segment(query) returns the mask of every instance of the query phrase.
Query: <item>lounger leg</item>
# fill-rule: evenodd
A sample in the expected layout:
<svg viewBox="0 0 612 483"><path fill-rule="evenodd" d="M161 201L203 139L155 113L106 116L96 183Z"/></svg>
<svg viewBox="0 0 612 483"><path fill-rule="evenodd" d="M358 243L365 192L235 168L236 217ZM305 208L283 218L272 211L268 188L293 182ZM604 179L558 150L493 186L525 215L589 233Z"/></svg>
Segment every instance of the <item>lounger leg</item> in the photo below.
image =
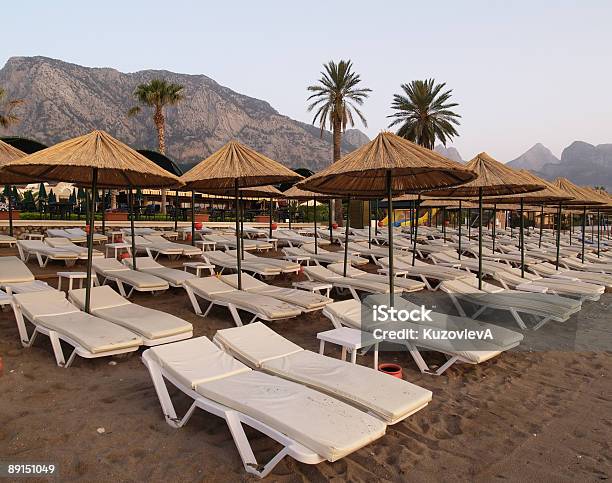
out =
<svg viewBox="0 0 612 483"><path fill-rule="evenodd" d="M71 365L75 358L77 354L77 352L76 347L71 354L68 360L64 366L64 368L68 368Z"/></svg>
<svg viewBox="0 0 612 483"><path fill-rule="evenodd" d="M40 253L36 253L36 256L40 267L43 268L46 266L46 262L44 261ZM48 259L47 260L48 262Z"/></svg>
<svg viewBox="0 0 612 483"><path fill-rule="evenodd" d="M353 287L349 287L349 290L351 294L356 301L361 302L361 301L356 291Z"/></svg>
<svg viewBox="0 0 612 483"><path fill-rule="evenodd" d="M192 306L196 315L202 315L202 311L198 301L195 295L191 289L191 288L185 286L186 294L187 292L188 297L192 304ZM212 305L212 301L210 305L211 307ZM208 309L207 312L208 314Z"/></svg>
<svg viewBox="0 0 612 483"><path fill-rule="evenodd" d="M434 374L437 375L441 375L458 360L458 356L453 356L448 359L446 363L441 366L436 370Z"/></svg>
<svg viewBox="0 0 612 483"><path fill-rule="evenodd" d="M482 306L480 309L476 310L472 316L472 319L475 319L485 311L488 307L489 306Z"/></svg>
<svg viewBox="0 0 612 483"><path fill-rule="evenodd" d="M533 331L537 330L550 321L551 319L550 317L546 317L544 318L532 328Z"/></svg>
<svg viewBox="0 0 612 483"><path fill-rule="evenodd" d="M514 318L517 323L521 329L526 330L527 328L526 324L523 321L516 310L514 309L510 309L510 311ZM536 325L533 330L535 330L543 325L541 321L540 324ZM543 319L547 321L549 320L547 319Z"/></svg>
<svg viewBox="0 0 612 483"><path fill-rule="evenodd" d="M27 329L23 315L20 309L13 304L12 303L15 317L21 342L24 347L29 347L31 340L27 333Z"/></svg>
<svg viewBox="0 0 612 483"><path fill-rule="evenodd" d="M49 331L49 336L53 349L57 364L60 367L65 367L66 365L65 359L63 353L58 335L55 331ZM72 360L72 355L71 358Z"/></svg>
<svg viewBox="0 0 612 483"><path fill-rule="evenodd" d="M414 344L410 342L406 342L406 346L408 349L414 361L417 365L419 369L422 373L430 374L434 374L426 363L421 355L419 350Z"/></svg>
<svg viewBox="0 0 612 483"><path fill-rule="evenodd" d="M120 280L116 280L116 283L118 287L119 291L122 296L127 298L126 295L125 289L122 282Z"/></svg>
<svg viewBox="0 0 612 483"><path fill-rule="evenodd" d="M242 321L236 308L233 304L228 304L228 307L236 325L237 326L239 327L243 325ZM256 317L251 321L252 322Z"/></svg>
<svg viewBox="0 0 612 483"><path fill-rule="evenodd" d="M468 317L467 316L464 310L457 299L453 294L449 293L450 298L458 312L459 312L460 316L464 317Z"/></svg>
<svg viewBox="0 0 612 483"><path fill-rule="evenodd" d="M262 466L258 464L253 452L250 444L242 426L241 422L234 412L225 412L225 418L243 463L246 472L253 474L261 478L265 478L288 453L287 447L284 448L272 458L269 462Z"/></svg>

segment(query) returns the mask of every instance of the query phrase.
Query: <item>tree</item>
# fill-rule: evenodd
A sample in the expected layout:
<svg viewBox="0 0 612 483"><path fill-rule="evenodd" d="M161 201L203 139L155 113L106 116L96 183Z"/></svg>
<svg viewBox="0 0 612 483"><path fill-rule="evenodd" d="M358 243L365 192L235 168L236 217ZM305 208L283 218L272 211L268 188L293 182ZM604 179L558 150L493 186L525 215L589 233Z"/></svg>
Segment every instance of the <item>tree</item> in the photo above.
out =
<svg viewBox="0 0 612 483"><path fill-rule="evenodd" d="M454 127L460 125L458 120L461 116L452 111L458 104L450 101L453 90L444 90L446 83L436 84L434 78L425 80L416 80L401 86L404 93L393 95L392 109L398 111L386 117L395 119L389 124L389 127L401 124L397 131L398 135L429 149L434 149L436 138L445 145L453 137L459 135Z"/></svg>
<svg viewBox="0 0 612 483"><path fill-rule="evenodd" d="M337 64L333 60L324 65L318 84L309 86L307 90L312 93L307 100L312 101L308 108L308 112L316 110L312 123L319 124L322 136L327 125L332 132L333 140L333 163L341 158L341 146L342 134L348 126L354 127L354 115L358 117L366 128L368 123L357 106L361 106L368 97L371 89L358 87L361 81L360 75L352 71L353 64L350 60L340 60ZM338 224L342 224L342 203L336 199L335 208L335 219Z"/></svg>
<svg viewBox="0 0 612 483"><path fill-rule="evenodd" d="M184 97L183 92L184 86L166 81L162 79L153 79L148 83L138 85L133 94L136 99L140 104L153 108L153 121L157 130L158 140L158 149L161 154L165 154L165 120L164 109L165 107L178 104ZM162 196L161 205L162 214L166 214L166 190L162 188ZM133 116L139 113L141 109L140 106L134 106L128 112L128 116Z"/></svg>
<svg viewBox="0 0 612 483"><path fill-rule="evenodd" d="M19 118L14 112L15 108L24 103L24 99L19 99L5 100L6 96L6 91L0 87L0 127L7 129L11 125L18 122Z"/></svg>

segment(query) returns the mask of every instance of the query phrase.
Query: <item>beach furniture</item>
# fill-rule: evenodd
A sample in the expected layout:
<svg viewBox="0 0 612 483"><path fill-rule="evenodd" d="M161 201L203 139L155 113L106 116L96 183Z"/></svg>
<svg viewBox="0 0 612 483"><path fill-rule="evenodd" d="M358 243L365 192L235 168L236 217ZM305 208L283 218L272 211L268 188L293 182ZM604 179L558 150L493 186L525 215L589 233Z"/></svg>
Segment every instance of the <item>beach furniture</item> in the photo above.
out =
<svg viewBox="0 0 612 483"><path fill-rule="evenodd" d="M347 277L367 280L384 284L388 284L388 279L385 275L370 273L360 269L348 265L347 270ZM404 277L396 277L394 283L397 287L402 288L404 292L415 292L424 289L426 285L424 282L414 280ZM334 264L329 264L326 268L335 273L340 275L344 274L344 263L336 263Z"/></svg>
<svg viewBox="0 0 612 483"><path fill-rule="evenodd" d="M316 254L314 244L305 244L298 248L282 248L286 258L296 260L300 258L307 257L318 265L320 264L339 263L344 261L344 254L340 252L332 252L319 248ZM348 263L358 266L367 264L368 260L364 258L349 254L347 258Z"/></svg>
<svg viewBox="0 0 612 483"><path fill-rule="evenodd" d="M288 340L260 322L256 322L247 326L218 330L215 335L213 341L227 352L240 361L255 369L313 388L377 416L387 424L395 424L424 408L432 399L431 391L397 378L391 377L377 370L329 357L307 350Z"/></svg>
<svg viewBox="0 0 612 483"><path fill-rule="evenodd" d="M92 267L96 274L102 277L101 286L110 281L116 283L122 296L129 298L134 291L145 292L160 292L168 289L169 285L167 281L151 274L134 270L130 268L113 258L97 258L92 260ZM131 286L130 290L126 293L124 285Z"/></svg>
<svg viewBox="0 0 612 483"><path fill-rule="evenodd" d="M293 230L283 229L278 229L273 232L274 237L278 239L280 243L281 241L287 244L291 247L296 246L300 246L306 243L313 243L314 241L313 237L301 235ZM330 245L330 241L323 239L318 239L319 246L325 246Z"/></svg>
<svg viewBox="0 0 612 483"><path fill-rule="evenodd" d="M334 301L331 298L318 294L296 289L290 288L279 287L267 284L243 272L242 277L242 290L250 293L268 296L297 306L301 308L303 312L308 312L320 310L325 306ZM230 275L223 275L219 278L232 287L237 289L238 285L237 273Z"/></svg>
<svg viewBox="0 0 612 483"><path fill-rule="evenodd" d="M132 303L113 290L110 286L92 287L90 305L91 314L95 316L123 327L127 329L141 337L145 346L151 346L173 342L184 339L191 338L193 334L192 324L171 314ZM70 291L68 295L69 300L82 310L85 306L85 289L76 289Z"/></svg>
<svg viewBox="0 0 612 483"><path fill-rule="evenodd" d="M228 426L246 472L262 478L268 475L286 455L306 464L317 464L325 460L336 461L383 436L387 426L377 418L334 398L303 385L261 372L252 370L223 351L204 336L146 350L141 358L150 373L166 422L173 427L181 427L186 424L197 407L224 419ZM276 441L283 448L266 464L258 463L243 427L248 426ZM193 401L183 418L178 416L169 394L166 381L171 383Z"/></svg>
<svg viewBox="0 0 612 483"><path fill-rule="evenodd" d="M13 256L0 257L0 288L4 289L8 294L48 290L56 290L43 281L36 280L30 269L26 266L24 262L17 257Z"/></svg>
<svg viewBox="0 0 612 483"><path fill-rule="evenodd" d="M83 241L87 241L87 237L88 235L86 231L81 228L68 228L64 230L71 236L74 237L82 237ZM101 243L106 242L107 238L105 235L93 232L93 239L94 243Z"/></svg>
<svg viewBox="0 0 612 483"><path fill-rule="evenodd" d="M176 247L157 244L140 235L134 235L134 243L136 247L136 252L146 252L148 256L157 259L161 255L178 258L182 255L183 251L182 247ZM124 237L126 243L131 247L132 243L132 239L130 235Z"/></svg>
<svg viewBox="0 0 612 483"><path fill-rule="evenodd" d="M240 326L244 325L237 310L242 310L253 315L249 323L253 322L258 319L269 321L288 319L300 315L303 311L301 307L267 296L236 289L223 281L215 277L206 277L186 281L184 287L191 302L195 313L203 317L207 316L212 307L216 305L228 308L236 325ZM202 311L198 301L198 297L206 300L209 304L205 311Z"/></svg>
<svg viewBox="0 0 612 483"><path fill-rule="evenodd" d="M391 287L386 283L382 283L365 279L357 278L345 277L330 270L324 267L316 265L304 267L304 273L310 280L323 282L331 284L337 289L348 289L355 300L360 300L357 291L368 293L389 293ZM394 287L394 293L401 293L405 290L400 287Z"/></svg>
<svg viewBox="0 0 612 483"><path fill-rule="evenodd" d="M592 272L587 272L576 270L572 270L562 267L557 270L554 264L547 262L541 262L543 263L532 264L528 264L527 269L537 275L542 276L572 280L578 280L599 285L603 285L607 287L612 287L612 273L610 275Z"/></svg>
<svg viewBox="0 0 612 483"><path fill-rule="evenodd" d="M70 233L64 229L47 229L46 232L48 237L59 238L66 238L75 243L85 243L87 240L86 235L78 235Z"/></svg>
<svg viewBox="0 0 612 483"><path fill-rule="evenodd" d="M466 316L466 313L460 302L461 301L469 303L478 307L471 317L475 319L488 309L502 310L510 312L520 329L527 329L527 326L519 314L522 313L530 315L539 320L532 329L537 330L551 320L562 322L566 321L571 315L579 311L581 307L581 301L550 294L525 292L510 290L503 290L493 293L478 289L477 281L468 279L447 281L442 283L441 289L447 293L461 316Z"/></svg>
<svg viewBox="0 0 612 483"><path fill-rule="evenodd" d="M77 256L79 260L87 260L88 256L88 251L87 247L77 245L71 241L67 238L63 237L48 237L43 241L52 248L56 248L68 251L73 253ZM93 249L93 257L104 257L104 254L98 250Z"/></svg>
<svg viewBox="0 0 612 483"><path fill-rule="evenodd" d="M71 266L75 264L79 257L74 252L59 248L54 248L39 240L19 240L17 243L18 250L21 260L27 263L32 256L35 256L38 262L40 267L46 267L49 261L50 260L59 261L63 261L67 266Z"/></svg>
<svg viewBox="0 0 612 483"><path fill-rule="evenodd" d="M48 291L17 294L13 296L14 301L13 307L22 345L29 348L34 342L38 334L47 335L50 339L57 365L61 367L69 367L77 355L86 358L92 358L103 357L135 351L142 344L142 340L137 334L118 325L81 311L67 300L64 292L54 290ZM61 345L61 340L73 347L73 351L66 360ZM34 326L34 332L29 336L25 320L30 321Z"/></svg>
<svg viewBox="0 0 612 483"><path fill-rule="evenodd" d="M402 275L419 278L424 282L428 290L436 291L444 280L457 280L467 278L474 278L474 276L468 272L449 267L438 265L432 265L415 259L414 267L411 260L397 257L394 261L394 270L397 274L396 279ZM381 266L380 273L388 273L389 262L389 258L382 258L377 260L378 265Z"/></svg>
<svg viewBox="0 0 612 483"><path fill-rule="evenodd" d="M205 235L204 238L209 241L213 241L219 246L223 246L227 250L232 249L236 249L236 241L235 237L219 235ZM244 251L252 250L256 250L261 251L273 249L273 245L271 243L255 240L246 239L242 239L241 243L244 245Z"/></svg>
<svg viewBox="0 0 612 483"><path fill-rule="evenodd" d="M172 287L182 287L185 281L190 279L197 278L195 274L186 271L166 267L150 257L136 257L136 270L140 272L147 273L164 280ZM131 257L122 260L123 264L133 269L133 260Z"/></svg>
<svg viewBox="0 0 612 483"><path fill-rule="evenodd" d="M169 241L160 235L144 235L144 239L152 243L150 250L157 253L157 257L161 253L168 252L172 250L178 250L180 255L191 257L194 256L198 256L202 254L202 250L194 246Z"/></svg>
<svg viewBox="0 0 612 483"><path fill-rule="evenodd" d="M17 243L17 239L14 237L8 235L2 234L0 234L0 245L5 246L13 247Z"/></svg>
<svg viewBox="0 0 612 483"><path fill-rule="evenodd" d="M254 254L247 252L244 253L243 261L247 261L276 267L281 270L281 273L299 273L300 269L300 264L286 260L279 259L266 257L260 257ZM236 257L236 250L229 250L224 253L230 256Z"/></svg>
<svg viewBox="0 0 612 483"><path fill-rule="evenodd" d="M440 375L455 363L479 364L493 358L510 349L519 345L523 338L522 334L496 325L478 321L465 317L459 317L431 311L430 316L432 321L420 322L391 322L378 325L365 327L362 323L362 312L364 308L362 303L352 300L331 303L322 312L337 329L344 326L360 330L365 330L372 332L374 328L389 329L412 329L420 333L424 329L463 330L475 330L479 331L490 329L494 339L488 340L471 340L460 345L441 338L426 338L395 340L385 339L385 342L391 342L406 346L421 372L433 375ZM447 356L447 361L435 370L429 367L422 355L421 350L440 352ZM420 310L420 307L404 299L399 299L395 305L396 309ZM372 296L367 299L370 304L377 302L388 303L388 297Z"/></svg>
<svg viewBox="0 0 612 483"><path fill-rule="evenodd" d="M249 272L264 277L272 277L281 274L281 268L267 262L267 259L249 260L246 259L241 262L242 271ZM235 252L233 256L226 252L216 251L203 252L202 257L207 263L221 267L222 267L221 274L226 269L237 271L237 262Z"/></svg>
<svg viewBox="0 0 612 483"><path fill-rule="evenodd" d="M593 263L588 261L584 261L584 264L580 259L567 257L559 259L559 264L564 267L575 270L591 272L597 273L612 274L612 264L598 263Z"/></svg>

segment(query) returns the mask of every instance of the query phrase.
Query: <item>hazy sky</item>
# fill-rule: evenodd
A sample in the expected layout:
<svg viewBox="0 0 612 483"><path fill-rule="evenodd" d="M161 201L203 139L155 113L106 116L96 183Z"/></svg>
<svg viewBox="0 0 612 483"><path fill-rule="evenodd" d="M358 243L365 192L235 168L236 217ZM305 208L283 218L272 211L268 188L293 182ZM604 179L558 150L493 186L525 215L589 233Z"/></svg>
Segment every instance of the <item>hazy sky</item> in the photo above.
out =
<svg viewBox="0 0 612 483"><path fill-rule="evenodd" d="M372 93L363 109L368 121L367 133L371 136L387 127L392 95L400 90L400 83L431 77L447 83L460 105L456 110L463 116L459 137L454 144L466 159L483 150L506 162L540 141L557 154L576 138L595 144L612 142L612 1L418 1L232 1L226 2L131 0L94 2L60 0L48 1L22 1L2 4L1 66L11 56L43 55L88 66L108 66L127 72L152 68L207 75L238 92L269 101L279 112L309 123L312 116L306 111L306 86L317 80L322 63L331 59L350 58Z"/></svg>

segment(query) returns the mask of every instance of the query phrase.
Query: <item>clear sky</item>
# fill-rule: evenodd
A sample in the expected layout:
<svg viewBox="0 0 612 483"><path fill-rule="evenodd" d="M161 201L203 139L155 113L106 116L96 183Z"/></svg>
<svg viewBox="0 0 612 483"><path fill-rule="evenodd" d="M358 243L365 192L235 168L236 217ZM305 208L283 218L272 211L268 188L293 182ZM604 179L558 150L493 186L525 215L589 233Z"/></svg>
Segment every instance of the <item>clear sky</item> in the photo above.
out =
<svg viewBox="0 0 612 483"><path fill-rule="evenodd" d="M363 109L368 121L367 133L371 136L387 127L392 95L400 90L400 83L431 77L447 83L460 105L456 110L463 116L459 137L454 144L466 160L482 150L506 162L540 141L559 156L565 146L578 139L595 144L612 142L612 1L577 0L485 1L319 1L244 1L212 2L175 0L35 1L3 2L0 65L12 56L44 55L87 66L113 67L126 72L152 68L207 75L238 92L269 101L279 112L308 123L312 119L306 108L306 86L317 80L322 63L331 59L350 58L372 93Z"/></svg>

